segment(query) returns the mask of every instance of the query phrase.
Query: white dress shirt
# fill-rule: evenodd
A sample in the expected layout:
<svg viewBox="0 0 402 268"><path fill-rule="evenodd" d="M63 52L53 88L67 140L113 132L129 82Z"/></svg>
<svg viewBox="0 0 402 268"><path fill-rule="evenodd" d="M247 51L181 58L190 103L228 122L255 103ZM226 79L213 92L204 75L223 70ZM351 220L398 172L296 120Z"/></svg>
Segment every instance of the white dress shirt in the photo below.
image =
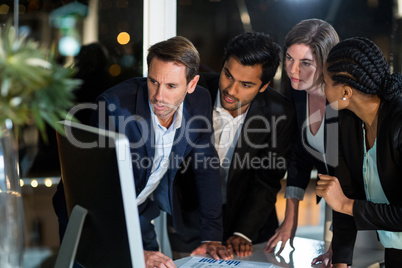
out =
<svg viewBox="0 0 402 268"><path fill-rule="evenodd" d="M183 104L182 102L174 115L173 121L169 128L167 128L161 125L158 118L154 113L150 104L149 105L151 113L152 122L152 126L154 130L155 135L155 139L152 146L155 146L155 152L151 171L150 176L145 187L137 197L137 205L142 204L152 193L158 186L160 181L165 174L168 168L169 164L169 158L174 140L175 134L177 129L181 127L182 122Z"/></svg>
<svg viewBox="0 0 402 268"><path fill-rule="evenodd" d="M217 96L215 104L213 111L213 123L215 142L215 147L218 153L220 160L220 175L222 186L223 196L222 194L223 203L226 203L226 185L228 177L229 170L233 155L237 142L239 136L246 116L248 111L248 109L242 114L234 117L225 109L221 106L220 97L220 91L218 90Z"/></svg>
<svg viewBox="0 0 402 268"><path fill-rule="evenodd" d="M245 119L248 112L248 108L243 114L233 117L227 110L222 107L220 100L220 91L218 90L217 96L213 111L213 123L215 142L215 147L218 153L220 160L220 177L222 189L222 200L225 205L226 201L226 195L227 181L230 167L234 151ZM236 232L235 231L234 235L240 236L247 240L247 241L252 242L249 238L240 233Z"/></svg>

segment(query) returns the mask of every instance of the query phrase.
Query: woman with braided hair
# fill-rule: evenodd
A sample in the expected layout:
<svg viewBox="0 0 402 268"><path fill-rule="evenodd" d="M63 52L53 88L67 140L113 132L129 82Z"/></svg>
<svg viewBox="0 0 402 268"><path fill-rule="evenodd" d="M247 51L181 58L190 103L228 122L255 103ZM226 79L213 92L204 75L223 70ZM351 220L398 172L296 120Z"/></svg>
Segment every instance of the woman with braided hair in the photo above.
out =
<svg viewBox="0 0 402 268"><path fill-rule="evenodd" d="M332 261L333 267L345 267L352 264L353 251L357 230L377 230L379 239L385 248L385 267L402 267L402 106L401 90L402 86L402 75L397 73L391 74L388 64L380 49L372 42L365 38L351 38L340 42L331 50L324 69L325 95L333 108L339 111L340 134L339 141L339 163L334 177L319 174L320 179L317 184L316 191L317 195L323 197L333 210L333 233L332 248L333 252Z"/></svg>

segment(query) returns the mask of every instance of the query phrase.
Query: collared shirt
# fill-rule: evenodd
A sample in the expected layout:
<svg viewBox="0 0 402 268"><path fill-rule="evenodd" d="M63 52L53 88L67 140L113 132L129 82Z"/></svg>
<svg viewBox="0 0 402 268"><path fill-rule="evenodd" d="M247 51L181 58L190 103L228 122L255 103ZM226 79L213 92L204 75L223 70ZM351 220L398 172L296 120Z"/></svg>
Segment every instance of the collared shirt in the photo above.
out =
<svg viewBox="0 0 402 268"><path fill-rule="evenodd" d="M377 164L377 144L375 139L374 146L367 151L366 148L366 144L364 141L364 153L363 170L364 186L367 200L374 203L383 203L390 204L383 190L378 173ZM378 235L380 240L382 244L385 248L389 248L402 249L402 232L394 232L381 230L377 230ZM365 141L365 130L363 124L363 138Z"/></svg>
<svg viewBox="0 0 402 268"><path fill-rule="evenodd" d="M213 123L215 143L215 147L218 153L220 160L220 176L222 192L222 200L224 204L226 203L227 181L230 167L233 156L234 150L236 146L244 121L248 112L248 108L244 114L233 117L227 110L222 107L220 100L220 90L218 90L217 96L213 111ZM251 243L252 241L246 236L238 232L234 232L233 235L237 235L243 238Z"/></svg>
<svg viewBox="0 0 402 268"><path fill-rule="evenodd" d="M215 142L215 147L218 153L220 160L220 174L222 189L222 197L223 203L226 203L226 185L228 177L229 170L231 163L235 147L248 111L248 109L242 114L234 117L225 109L221 106L220 97L220 91L218 90L217 96L213 111L213 123Z"/></svg>
<svg viewBox="0 0 402 268"><path fill-rule="evenodd" d="M182 121L183 103L180 105L174 115L173 121L169 128L167 128L161 125L158 119L154 112L149 102L150 112L151 110L152 125L155 134L155 138L153 146L155 146L155 152L151 171L150 176L145 187L137 197L137 204L139 205L143 203L152 193L156 189L167 170L169 165L169 158L174 140L175 134L177 129L181 127Z"/></svg>

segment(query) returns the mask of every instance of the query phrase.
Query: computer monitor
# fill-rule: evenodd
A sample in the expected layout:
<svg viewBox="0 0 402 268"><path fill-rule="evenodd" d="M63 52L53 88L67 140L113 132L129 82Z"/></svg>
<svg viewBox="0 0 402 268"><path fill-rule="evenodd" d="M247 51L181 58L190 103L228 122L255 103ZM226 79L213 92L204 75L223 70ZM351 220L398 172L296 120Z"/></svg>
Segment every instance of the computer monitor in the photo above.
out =
<svg viewBox="0 0 402 268"><path fill-rule="evenodd" d="M70 237L77 237L78 248L74 260L85 267L126 267L145 268L144 258L132 166L128 140L125 135L69 121L63 121L66 135L57 134L57 138L62 179L64 186L69 222L59 253L69 255L74 250L71 241L63 244ZM75 207L83 208L87 213L72 219L71 213ZM82 232L80 227L76 227L80 219L83 223Z"/></svg>

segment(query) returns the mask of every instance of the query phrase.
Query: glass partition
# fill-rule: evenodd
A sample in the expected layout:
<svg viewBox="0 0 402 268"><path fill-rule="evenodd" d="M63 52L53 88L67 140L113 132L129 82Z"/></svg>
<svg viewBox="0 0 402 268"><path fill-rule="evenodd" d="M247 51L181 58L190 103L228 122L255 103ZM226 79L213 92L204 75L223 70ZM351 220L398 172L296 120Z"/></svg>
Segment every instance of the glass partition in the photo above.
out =
<svg viewBox="0 0 402 268"><path fill-rule="evenodd" d="M254 1L240 0L212 0L206 1L184 0L178 0L177 13L177 34L188 37L197 47L200 51L202 63L201 71L220 71L222 66L223 48L227 41L234 36L245 31L259 31L269 33L282 48L286 33L301 20L309 18L317 18L325 20L332 24L342 39L354 36L362 36L370 38L381 48L396 70L400 70L400 65L397 61L401 52L398 42L400 18L392 11L397 8L397 3L392 0L357 0L353 1L339 0L328 1L316 0L258 0ZM273 82L273 87L280 90L280 77Z"/></svg>

